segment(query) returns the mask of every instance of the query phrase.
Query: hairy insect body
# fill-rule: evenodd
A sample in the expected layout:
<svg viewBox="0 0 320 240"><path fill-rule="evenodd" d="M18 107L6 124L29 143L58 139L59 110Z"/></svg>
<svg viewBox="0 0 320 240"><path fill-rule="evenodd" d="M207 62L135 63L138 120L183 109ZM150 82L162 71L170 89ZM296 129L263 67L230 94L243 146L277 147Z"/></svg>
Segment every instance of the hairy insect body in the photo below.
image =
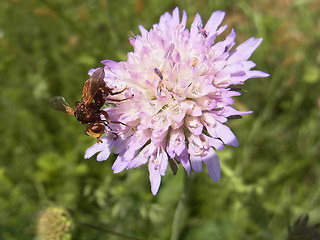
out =
<svg viewBox="0 0 320 240"><path fill-rule="evenodd" d="M74 115L79 122L83 124L89 124L85 131L86 134L97 139L97 142L103 142L99 139L106 131L106 127L110 129L107 123L123 123L114 121L110 121L110 119L106 111L102 110L101 109L107 100L110 101L114 101L119 102L127 99L120 100L108 99L107 97L110 95L114 95L119 94L126 90L126 88L121 91L117 92L113 92L112 89L107 86L104 80L104 72L103 68L98 68L85 83L83 89L81 101L77 102L74 110L65 99L61 96L57 96L51 99L51 106L56 110L64 112L71 115ZM100 119L102 114L104 116L104 120Z"/></svg>

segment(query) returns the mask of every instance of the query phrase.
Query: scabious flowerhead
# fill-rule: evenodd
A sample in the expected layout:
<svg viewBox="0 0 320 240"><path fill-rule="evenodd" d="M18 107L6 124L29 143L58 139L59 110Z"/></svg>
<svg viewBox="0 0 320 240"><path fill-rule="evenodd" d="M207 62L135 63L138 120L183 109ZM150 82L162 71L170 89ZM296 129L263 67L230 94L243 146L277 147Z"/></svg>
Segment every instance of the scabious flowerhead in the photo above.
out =
<svg viewBox="0 0 320 240"><path fill-rule="evenodd" d="M108 134L102 138L102 143L95 144L86 151L85 157L88 158L98 152L97 161L106 160L112 151L118 156L112 167L115 174L125 169L134 168L147 163L151 185L151 190L154 195L158 192L161 180L161 176L165 175L169 163L175 162L182 165L189 175L191 170L202 171L202 162L206 163L209 174L213 181L218 181L220 177L220 164L215 150L222 150L225 145L239 146L235 136L226 124L229 118L250 114L252 111L239 111L232 107L233 103L232 97L242 95L231 85L238 85L250 78L267 77L266 73L256 70L251 70L256 64L248 59L263 39L251 38L234 49L235 41L235 34L234 30L222 41L216 43L216 37L225 30L226 26L219 27L224 17L224 12L218 11L213 13L207 23L203 25L200 15L196 15L190 29L186 29L187 16L184 10L181 22L178 7L171 14L167 12L161 16L159 23L154 25L150 32L140 26L141 34L129 39L135 51L128 53L128 61L118 62L107 60L101 61L105 66L105 80L108 86L118 89L128 88L123 95L129 99L106 108L111 120L118 121L124 124L110 123L110 128L116 134Z"/></svg>
<svg viewBox="0 0 320 240"><path fill-rule="evenodd" d="M72 240L72 234L74 227L74 223L69 213L65 209L58 207L52 206L39 213L37 224L37 239L46 240Z"/></svg>

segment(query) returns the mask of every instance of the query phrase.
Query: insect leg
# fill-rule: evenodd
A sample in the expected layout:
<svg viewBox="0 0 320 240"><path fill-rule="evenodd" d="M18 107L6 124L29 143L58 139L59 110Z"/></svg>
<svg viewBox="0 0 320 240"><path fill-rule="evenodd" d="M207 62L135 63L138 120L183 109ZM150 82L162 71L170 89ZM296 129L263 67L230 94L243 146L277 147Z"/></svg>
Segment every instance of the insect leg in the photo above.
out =
<svg viewBox="0 0 320 240"><path fill-rule="evenodd" d="M121 124L127 126L129 125L126 125L126 124L119 121L111 121L107 112L103 110L99 111L102 113L100 114L103 114L106 120L106 122L111 123ZM109 126L107 127L112 130Z"/></svg>
<svg viewBox="0 0 320 240"><path fill-rule="evenodd" d="M116 95L121 93L128 89L127 87L126 87L120 91L116 92L111 91L114 90L108 87L106 87L105 90L111 95Z"/></svg>
<svg viewBox="0 0 320 240"><path fill-rule="evenodd" d="M100 113L103 114L106 120L104 121L110 122L111 122L111 121L107 112L103 110L100 110Z"/></svg>
<svg viewBox="0 0 320 240"><path fill-rule="evenodd" d="M118 135L105 121L104 124L110 131L108 132L110 132L114 135L113 139L116 140L118 137Z"/></svg>
<svg viewBox="0 0 320 240"><path fill-rule="evenodd" d="M107 98L104 100L108 101L121 102L132 98L134 96L123 99L111 99Z"/></svg>

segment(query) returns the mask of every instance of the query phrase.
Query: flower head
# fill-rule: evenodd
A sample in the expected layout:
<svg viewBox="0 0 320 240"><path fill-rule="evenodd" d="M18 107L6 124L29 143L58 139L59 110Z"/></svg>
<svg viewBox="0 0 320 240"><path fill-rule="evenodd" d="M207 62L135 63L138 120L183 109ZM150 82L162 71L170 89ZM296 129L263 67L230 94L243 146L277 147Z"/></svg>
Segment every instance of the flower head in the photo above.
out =
<svg viewBox="0 0 320 240"><path fill-rule="evenodd" d="M224 12L218 11L213 13L207 23L203 25L200 15L196 15L190 29L186 29L187 16L184 10L181 22L178 7L171 14L167 12L161 16L159 23L154 25L150 32L140 26L141 34L129 39L135 51L128 53L128 61L118 62L107 60L101 62L105 65L105 80L109 86L119 89L126 87L124 95L133 97L104 109L109 113L111 120L118 121L124 124L116 124L110 123L110 127L117 135L108 134L102 138L103 143L97 143L87 150L85 157L88 158L98 152L97 161L106 160L113 149L118 156L113 166L113 171L117 173L125 169L134 168L147 163L148 165L152 193L157 194L161 180L161 176L165 175L169 161L174 161L184 167L189 175L191 170L202 171L202 161L206 164L211 178L215 181L220 180L220 164L215 150L222 150L225 145L239 146L235 136L226 124L227 120L231 117L249 114L252 111L239 111L233 108L233 101L232 97L242 95L231 85L238 85L250 78L267 77L266 73L256 70L251 70L256 64L247 60L263 39L251 38L232 50L235 43L235 34L234 30L222 41L216 43L216 37L225 30L226 26L219 27L224 17Z"/></svg>
<svg viewBox="0 0 320 240"><path fill-rule="evenodd" d="M37 224L37 239L47 240L62 239L67 240L71 240L72 236L72 232L74 228L74 224L73 220L68 212L64 209L60 207L52 206L39 213Z"/></svg>

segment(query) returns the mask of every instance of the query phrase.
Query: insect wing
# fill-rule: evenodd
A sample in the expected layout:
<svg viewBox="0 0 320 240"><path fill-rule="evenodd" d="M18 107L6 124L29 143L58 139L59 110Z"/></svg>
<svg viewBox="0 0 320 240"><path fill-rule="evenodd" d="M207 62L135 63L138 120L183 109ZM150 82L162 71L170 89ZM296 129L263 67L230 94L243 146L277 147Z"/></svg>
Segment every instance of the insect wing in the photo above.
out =
<svg viewBox="0 0 320 240"><path fill-rule="evenodd" d="M83 89L82 97L82 101L87 104L89 104L92 100L96 94L99 89L104 87L106 84L104 80L100 78L94 78L90 77L85 83Z"/></svg>
<svg viewBox="0 0 320 240"><path fill-rule="evenodd" d="M74 114L74 110L65 99L61 96L54 96L56 97L51 98L49 102L51 107L56 110L59 111L64 112L68 114L72 115Z"/></svg>
<svg viewBox="0 0 320 240"><path fill-rule="evenodd" d="M101 80L103 80L105 76L104 70L103 68L99 68L97 69L92 73L91 78L103 79Z"/></svg>

